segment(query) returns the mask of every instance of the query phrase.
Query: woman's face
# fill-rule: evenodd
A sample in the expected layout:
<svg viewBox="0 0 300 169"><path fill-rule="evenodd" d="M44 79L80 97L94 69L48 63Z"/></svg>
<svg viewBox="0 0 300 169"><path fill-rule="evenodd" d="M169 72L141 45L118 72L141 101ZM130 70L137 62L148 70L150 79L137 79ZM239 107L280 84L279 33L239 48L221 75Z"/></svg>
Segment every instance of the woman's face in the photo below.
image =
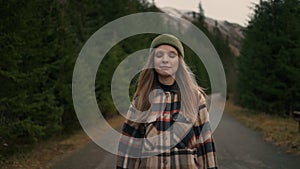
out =
<svg viewBox="0 0 300 169"><path fill-rule="evenodd" d="M154 56L154 63L155 69L159 76L163 77L174 76L178 68L179 64L179 56L177 50L173 47L169 45L161 45L156 48Z"/></svg>

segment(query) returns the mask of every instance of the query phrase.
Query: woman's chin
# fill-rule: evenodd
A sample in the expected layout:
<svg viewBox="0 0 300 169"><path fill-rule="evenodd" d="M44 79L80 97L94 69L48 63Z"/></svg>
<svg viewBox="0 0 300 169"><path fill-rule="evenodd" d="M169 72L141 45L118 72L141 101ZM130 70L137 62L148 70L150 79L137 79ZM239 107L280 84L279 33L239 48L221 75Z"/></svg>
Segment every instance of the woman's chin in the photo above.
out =
<svg viewBox="0 0 300 169"><path fill-rule="evenodd" d="M160 71L158 74L159 76L166 77L170 77L172 75L169 73L164 71Z"/></svg>

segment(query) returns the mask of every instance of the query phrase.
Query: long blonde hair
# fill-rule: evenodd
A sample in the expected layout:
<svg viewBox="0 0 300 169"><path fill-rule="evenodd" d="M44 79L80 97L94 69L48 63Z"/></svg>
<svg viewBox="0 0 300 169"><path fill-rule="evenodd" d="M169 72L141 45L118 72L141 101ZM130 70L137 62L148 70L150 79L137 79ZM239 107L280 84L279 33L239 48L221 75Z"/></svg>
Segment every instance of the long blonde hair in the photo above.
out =
<svg viewBox="0 0 300 169"><path fill-rule="evenodd" d="M204 93L203 88L199 87L196 81L193 73L185 62L182 56L179 55L179 65L175 75L175 80L179 87L179 96L181 104L181 111L185 117L190 119L194 119L197 112L197 108L199 101L199 92ZM136 108L141 111L145 111L149 109L151 105L148 99L151 91L155 88L155 82L156 84L155 77L154 60L155 48L150 54L146 63L143 70L140 74L137 83L137 88L134 95L135 103Z"/></svg>

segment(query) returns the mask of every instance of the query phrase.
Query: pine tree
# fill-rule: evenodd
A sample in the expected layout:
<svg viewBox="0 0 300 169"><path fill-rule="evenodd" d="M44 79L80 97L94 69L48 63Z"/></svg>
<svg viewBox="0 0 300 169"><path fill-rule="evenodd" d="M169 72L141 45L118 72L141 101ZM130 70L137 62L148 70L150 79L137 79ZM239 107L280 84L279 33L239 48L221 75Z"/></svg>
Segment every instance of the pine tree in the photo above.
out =
<svg viewBox="0 0 300 169"><path fill-rule="evenodd" d="M275 114L287 115L292 111L300 107L298 102L299 98L299 77L300 68L299 61L299 30L299 22L300 18L299 14L300 10L298 0L293 0L289 1L285 0L269 0L267 1L260 1L260 4L255 6L255 13L251 19L247 28L245 31L245 39L243 42L239 66L239 90L240 104L249 108L265 112Z"/></svg>
<svg viewBox="0 0 300 169"><path fill-rule="evenodd" d="M109 1L105 0L85 0L75 1L47 0L43 1L33 0L13 0L9 1L0 1L0 13L2 18L0 20L0 53L0 79L1 83L0 94L0 166L3 160L23 147L30 144L38 142L58 134L71 131L79 127L76 114L73 108L72 95L72 77L75 61L83 45L91 35L105 24L124 15L139 12L157 10L157 8L151 6L144 0L128 0L124 1L114 0ZM113 109L113 103L108 93L109 85L109 80L113 71L112 69L116 67L124 55L134 52L137 48L131 46L141 47L139 42L150 39L140 38L138 42L127 42L124 46L119 45L110 52L109 57L104 66L109 67L108 72L104 72L103 78L107 80L97 79L97 83L102 84L106 87L99 89L97 97L104 100L104 106L107 117L117 113ZM88 64L83 67L89 69Z"/></svg>
<svg viewBox="0 0 300 169"><path fill-rule="evenodd" d="M224 37L224 36L221 32L218 27L218 23L216 20L215 25L212 29L212 31L210 31L205 21L206 17L205 19L204 11L200 2L198 8L199 6L199 12L193 24L197 26L209 39L218 53L222 62L227 77L227 81L229 81L228 87L233 94L235 93L235 89L234 88L236 84L235 80L236 76L235 71L236 73L236 60L234 56L229 47L229 43L227 37ZM210 84L209 77L203 64L196 64L200 62L200 60L195 58L195 54L192 52L188 50L187 53L192 56L187 57L187 61L193 71L196 75L199 84L203 87L207 89L206 93L210 93Z"/></svg>

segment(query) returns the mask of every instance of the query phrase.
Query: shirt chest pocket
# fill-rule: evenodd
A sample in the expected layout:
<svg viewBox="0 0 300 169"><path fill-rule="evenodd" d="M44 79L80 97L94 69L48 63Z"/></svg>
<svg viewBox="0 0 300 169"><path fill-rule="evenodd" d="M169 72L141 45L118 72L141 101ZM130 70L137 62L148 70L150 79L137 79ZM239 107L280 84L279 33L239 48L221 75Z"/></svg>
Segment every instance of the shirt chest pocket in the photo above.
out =
<svg viewBox="0 0 300 169"><path fill-rule="evenodd" d="M160 153L170 149L172 145L170 144L171 134L172 132L165 126L170 126L169 122L161 121L162 116L156 117L158 116L155 116L151 118L150 117L148 122L145 126L145 135L144 146L144 150L155 154L159 152Z"/></svg>
<svg viewBox="0 0 300 169"><path fill-rule="evenodd" d="M162 150L169 150L173 147L181 143L184 144L181 148L185 148L191 140L193 138L194 134L192 127L192 124L187 121L180 118L179 119L180 115L174 117L176 117L177 118L172 118L167 114L162 114L164 115L157 116L153 116L148 118L148 122L145 126L145 149L149 151L154 150L156 149L157 151ZM163 116L168 115L165 117Z"/></svg>

